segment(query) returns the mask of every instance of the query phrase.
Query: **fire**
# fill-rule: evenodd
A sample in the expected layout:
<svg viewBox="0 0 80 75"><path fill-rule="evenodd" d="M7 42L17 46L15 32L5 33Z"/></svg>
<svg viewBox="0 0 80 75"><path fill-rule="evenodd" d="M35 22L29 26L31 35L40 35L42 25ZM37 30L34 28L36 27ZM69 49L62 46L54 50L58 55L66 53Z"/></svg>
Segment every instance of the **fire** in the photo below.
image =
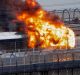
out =
<svg viewBox="0 0 80 75"><path fill-rule="evenodd" d="M61 22L58 16L54 15L55 14L51 14L48 12L43 10L38 3L34 0L26 0L26 7L25 5L26 9L22 11L21 12L21 13L17 15L17 19L20 21L21 21L25 23L25 30L24 30L27 37L28 35L28 47L31 48L37 48L35 47L44 48L52 47L55 48L65 48L66 50L67 46L69 48L74 48L75 46L75 36L73 31L69 28L63 25L65 24Z"/></svg>

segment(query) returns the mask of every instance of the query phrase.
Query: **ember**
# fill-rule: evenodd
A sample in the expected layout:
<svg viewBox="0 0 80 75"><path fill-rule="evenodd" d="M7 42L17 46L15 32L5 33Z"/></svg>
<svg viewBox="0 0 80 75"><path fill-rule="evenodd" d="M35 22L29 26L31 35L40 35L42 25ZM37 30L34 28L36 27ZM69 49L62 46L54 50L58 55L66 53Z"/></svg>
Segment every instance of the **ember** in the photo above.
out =
<svg viewBox="0 0 80 75"><path fill-rule="evenodd" d="M35 48L37 47L42 48L46 48L51 47L59 49L59 48L66 49L66 47L70 48L74 48L75 46L75 36L73 31L69 28L63 25L65 24L61 22L58 16L54 15L55 14L50 14L50 13L42 9L40 5L34 0L27 0L25 1L26 5L26 9L22 10L21 13L18 14L17 17L18 20L24 22L25 24L25 30L24 30L27 37L28 35L28 47L31 48Z"/></svg>

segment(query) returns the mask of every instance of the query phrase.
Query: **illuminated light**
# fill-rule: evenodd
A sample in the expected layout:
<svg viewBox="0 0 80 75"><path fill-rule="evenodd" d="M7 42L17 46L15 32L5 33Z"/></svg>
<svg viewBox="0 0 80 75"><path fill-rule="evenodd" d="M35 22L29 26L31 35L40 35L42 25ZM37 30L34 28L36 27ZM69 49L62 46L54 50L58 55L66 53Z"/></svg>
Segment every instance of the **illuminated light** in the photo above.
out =
<svg viewBox="0 0 80 75"><path fill-rule="evenodd" d="M18 20L23 21L25 24L25 30L24 30L26 34L27 37L28 35L28 47L31 48L35 48L37 46L40 48L47 48L52 47L54 49L56 48L61 49L59 48L63 49L70 48L74 48L75 46L75 35L73 31L69 28L63 25L65 24L59 21L61 20L59 19L53 14L53 15L45 11L40 7L39 8L39 4L36 2L34 1L36 0L28 0L26 1L28 5L27 6L31 7L27 10L26 9L24 13L24 11L21 11L22 14L18 14L17 16ZM29 10L30 8L30 11L27 11Z"/></svg>
<svg viewBox="0 0 80 75"><path fill-rule="evenodd" d="M36 4L33 0L32 5L33 7L37 5Z"/></svg>

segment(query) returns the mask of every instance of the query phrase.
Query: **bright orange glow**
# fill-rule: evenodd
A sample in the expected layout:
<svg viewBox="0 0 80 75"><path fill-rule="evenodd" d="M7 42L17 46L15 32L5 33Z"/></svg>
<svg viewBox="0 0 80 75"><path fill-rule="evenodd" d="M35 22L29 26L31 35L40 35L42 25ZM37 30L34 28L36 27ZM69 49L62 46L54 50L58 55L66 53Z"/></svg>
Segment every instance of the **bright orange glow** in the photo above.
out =
<svg viewBox="0 0 80 75"><path fill-rule="evenodd" d="M26 6L30 7L30 4L32 4L31 6L33 7L29 8L29 11L27 10L20 12L22 13L17 15L18 20L23 21L25 24L25 32L27 37L28 35L28 47L31 48L38 47L43 48L54 47L59 48L66 49L66 47L70 48L74 48L75 46L75 36L73 31L69 28L65 26L64 27L64 23L62 23L58 17L59 16L57 16L53 14L53 15L43 10L38 4L38 3L33 0L27 0L27 4L29 4ZM32 8L35 7L34 9Z"/></svg>
<svg viewBox="0 0 80 75"><path fill-rule="evenodd" d="M26 4L30 7L33 7L34 8L37 4L38 3L34 1L36 0L26 0Z"/></svg>

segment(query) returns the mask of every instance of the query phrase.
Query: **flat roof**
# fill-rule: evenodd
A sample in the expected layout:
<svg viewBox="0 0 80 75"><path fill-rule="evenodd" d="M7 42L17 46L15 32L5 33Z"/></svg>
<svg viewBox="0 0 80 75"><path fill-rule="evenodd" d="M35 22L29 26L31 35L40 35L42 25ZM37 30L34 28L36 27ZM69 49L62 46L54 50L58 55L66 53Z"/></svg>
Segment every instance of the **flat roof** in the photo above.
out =
<svg viewBox="0 0 80 75"><path fill-rule="evenodd" d="M0 40L5 40L14 39L18 39L22 38L22 35L15 34L18 32L0 32Z"/></svg>

